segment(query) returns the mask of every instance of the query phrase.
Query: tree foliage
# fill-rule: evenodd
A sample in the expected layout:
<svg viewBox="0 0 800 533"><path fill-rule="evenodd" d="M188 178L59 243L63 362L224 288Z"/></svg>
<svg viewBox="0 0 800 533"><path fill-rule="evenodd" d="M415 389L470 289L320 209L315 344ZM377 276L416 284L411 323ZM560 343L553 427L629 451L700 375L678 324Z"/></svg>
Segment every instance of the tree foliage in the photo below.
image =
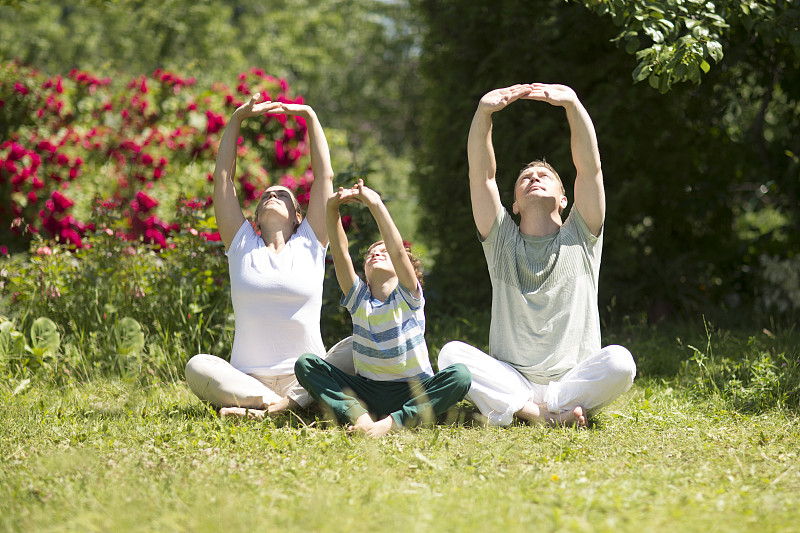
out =
<svg viewBox="0 0 800 533"><path fill-rule="evenodd" d="M168 0L150 3L139 0L83 1L56 0L49 2L16 2L0 7L0 59L16 59L52 75L76 68L102 75L136 74L161 68L195 76L201 84L217 80L233 85L236 75L252 65L288 81L318 112L325 126L346 130L351 148L386 146L391 152L402 151L407 144L406 138L416 138L415 115L405 102L413 102L419 93L416 77L418 46L418 21L406 3L375 0L227 0L220 2L205 0Z"/></svg>
<svg viewBox="0 0 800 533"><path fill-rule="evenodd" d="M620 30L614 40L625 47L627 52L635 55L638 63L632 74L634 81L648 80L651 86L665 93L675 83L689 81L700 83L702 74L711 71L711 61L718 64L722 61L728 35L744 29L751 45L781 49L796 66L800 60L800 6L788 0L725 0L714 2L702 0L664 0L660 1L640 0L629 1L613 0L580 0L583 4L601 15L608 15Z"/></svg>
<svg viewBox="0 0 800 533"><path fill-rule="evenodd" d="M665 4L615 2L613 6L630 5L629 28L618 29L611 18L600 18L584 7L564 2L474 2L419 0L427 27L422 68L426 78L424 140L418 178L425 215L423 229L437 250L435 275L429 277L429 297L448 304L437 308L442 312L474 305L488 306L490 288L484 260L474 232L467 185L466 136L479 97L492 88L530 81L565 83L575 88L592 117L598 133L608 199L605 248L601 278L601 309L647 310L652 320L666 313L718 306L730 310L754 301L764 282L759 270L763 255L787 259L800 250L797 204L799 137L798 77L792 46L765 38L758 21L748 28L742 21L708 16L702 24L715 24L725 58L705 75L701 85L677 84L679 67L660 55L660 67L672 90L661 95L647 84L631 84L631 71L639 68L610 39L631 30L644 35L645 27L667 19L669 10L639 21L635 9ZM494 141L498 164L498 184L508 206L513 182L522 164L544 155L561 173L570 197L574 173L569 155L568 129L563 113L540 103L520 102L494 116ZM664 35L663 43L680 41L679 29ZM681 51L673 46L672 59Z"/></svg>

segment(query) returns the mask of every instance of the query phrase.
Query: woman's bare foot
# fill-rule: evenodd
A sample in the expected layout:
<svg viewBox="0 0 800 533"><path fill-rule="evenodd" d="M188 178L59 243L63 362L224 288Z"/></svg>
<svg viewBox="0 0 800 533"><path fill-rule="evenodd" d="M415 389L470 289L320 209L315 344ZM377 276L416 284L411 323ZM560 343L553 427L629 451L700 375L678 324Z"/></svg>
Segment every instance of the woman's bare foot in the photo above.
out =
<svg viewBox="0 0 800 533"><path fill-rule="evenodd" d="M280 400L274 403L270 404L267 408L267 415L273 416L281 413L288 409L292 410L301 407L296 402L288 397L285 397Z"/></svg>
<svg viewBox="0 0 800 533"><path fill-rule="evenodd" d="M379 438L389 434L391 432L393 425L393 420L391 416L389 416L376 422L372 420L368 413L365 413L356 420L355 424L348 426L347 430L350 432L361 432L372 438Z"/></svg>
<svg viewBox="0 0 800 533"><path fill-rule="evenodd" d="M240 407L223 407L225 408L220 408L218 413L220 417L230 417L228 416L256 419L262 419L265 414L265 410L244 408Z"/></svg>

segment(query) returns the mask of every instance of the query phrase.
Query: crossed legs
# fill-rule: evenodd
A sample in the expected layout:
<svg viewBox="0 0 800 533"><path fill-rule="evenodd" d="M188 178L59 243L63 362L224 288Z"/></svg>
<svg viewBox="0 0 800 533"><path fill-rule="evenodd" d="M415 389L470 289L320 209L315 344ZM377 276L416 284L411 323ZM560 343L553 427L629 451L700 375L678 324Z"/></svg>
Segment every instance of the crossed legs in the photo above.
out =
<svg viewBox="0 0 800 533"><path fill-rule="evenodd" d="M556 425L574 424L585 427L587 417L605 407L630 388L636 373L636 367L630 352L622 346L612 345L602 349L565 374L560 380L544 384L532 383L507 363L500 361L469 345L461 342L451 342L444 346L439 355L439 367L443 369L452 364L461 363L468 367L473 377L472 385L466 398L475 404L491 425L509 425L515 416L529 422Z"/></svg>

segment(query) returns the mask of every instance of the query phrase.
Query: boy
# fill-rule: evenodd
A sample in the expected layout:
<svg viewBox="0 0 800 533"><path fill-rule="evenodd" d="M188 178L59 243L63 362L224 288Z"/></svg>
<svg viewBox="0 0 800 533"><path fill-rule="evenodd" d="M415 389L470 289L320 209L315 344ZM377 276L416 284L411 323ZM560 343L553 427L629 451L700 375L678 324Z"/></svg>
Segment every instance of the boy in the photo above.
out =
<svg viewBox="0 0 800 533"><path fill-rule="evenodd" d="M419 272L380 196L360 181L351 189L339 188L327 203L326 220L337 279L344 295L342 303L351 313L353 320L353 353L356 376L348 375L311 354L302 355L294 367L298 380L313 397L330 407L339 421L352 424L348 428L376 438L386 435L394 429L415 425L442 413L465 397L471 383L471 374L465 365L457 364L434 376L424 338L425 323L423 298ZM365 268L366 284L356 275L348 249L348 241L341 222L339 206L345 203L361 203L369 209L377 223L383 240L372 245L366 255Z"/></svg>

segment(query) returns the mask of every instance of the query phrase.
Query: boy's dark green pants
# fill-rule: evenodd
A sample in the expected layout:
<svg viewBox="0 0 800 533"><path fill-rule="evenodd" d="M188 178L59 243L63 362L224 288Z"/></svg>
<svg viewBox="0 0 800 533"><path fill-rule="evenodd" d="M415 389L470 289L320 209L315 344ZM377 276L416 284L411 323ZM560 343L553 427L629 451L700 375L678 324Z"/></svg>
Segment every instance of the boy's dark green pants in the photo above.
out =
<svg viewBox="0 0 800 533"><path fill-rule="evenodd" d="M397 428L413 426L423 422L434 422L436 417L463 399L470 387L472 378L469 369L463 364L451 365L433 376L419 381L378 381L359 376L350 375L334 367L315 355L305 354L295 363L295 373L299 382L315 399L331 408L339 421L343 423L354 423L359 416L369 412L377 421L391 415Z"/></svg>

